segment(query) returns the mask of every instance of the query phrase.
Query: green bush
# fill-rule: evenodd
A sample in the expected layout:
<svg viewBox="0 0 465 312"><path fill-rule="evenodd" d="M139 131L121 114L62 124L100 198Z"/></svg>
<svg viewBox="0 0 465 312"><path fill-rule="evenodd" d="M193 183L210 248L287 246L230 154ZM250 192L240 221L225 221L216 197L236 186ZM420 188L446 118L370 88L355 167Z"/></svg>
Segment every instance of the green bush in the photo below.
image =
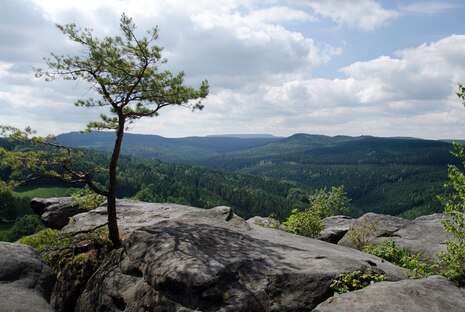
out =
<svg viewBox="0 0 465 312"><path fill-rule="evenodd" d="M13 242L21 238L21 237L33 234L39 231L45 227L43 225L38 215L25 215L17 218L14 224L9 230L6 230L0 233L0 241L6 241Z"/></svg>
<svg viewBox="0 0 465 312"><path fill-rule="evenodd" d="M371 270L367 272L356 271L345 273L340 274L337 279L333 280L330 286L333 291L338 294L349 292L355 290L361 289L377 282L386 280L385 276Z"/></svg>
<svg viewBox="0 0 465 312"><path fill-rule="evenodd" d="M94 192L87 187L84 188L79 190L78 190L71 194L71 198L72 196L74 204L79 204L80 207L87 210L92 210L100 206L106 199L106 197L98 194Z"/></svg>
<svg viewBox="0 0 465 312"><path fill-rule="evenodd" d="M323 218L335 215L342 214L347 214L349 211L349 207L350 199L348 198L343 185L336 187L332 187L330 192L325 188L317 190L314 194L310 196L311 208L319 213L320 218Z"/></svg>
<svg viewBox="0 0 465 312"><path fill-rule="evenodd" d="M454 165L449 165L448 172L449 182L445 185L449 192L445 196L439 197L443 204L446 217L443 221L443 225L446 231L451 234L452 238L446 241L447 248L445 252L438 254L444 269L442 274L460 286L465 286L465 214L465 176L463 168L465 165L465 151L463 146L459 144L454 144L454 149L453 154L462 161L462 169ZM462 86L462 94L465 98L465 92Z"/></svg>
<svg viewBox="0 0 465 312"><path fill-rule="evenodd" d="M296 208L292 210L291 214L283 224L285 231L295 234L315 238L319 236L320 232L324 229L324 225L321 219L325 217L348 212L348 205L350 201L347 197L343 186L333 187L330 192L325 188L317 190L314 194L310 196L310 207L302 211ZM281 224L272 224L280 228Z"/></svg>
<svg viewBox="0 0 465 312"><path fill-rule="evenodd" d="M419 255L410 255L407 250L399 246L397 246L393 240L387 239L382 244L374 246L369 245L364 247L363 251L372 254L388 261L401 267L406 268L412 271L412 273L408 274L408 277L413 278L423 278L440 273L439 265L435 264L431 264L420 259Z"/></svg>
<svg viewBox="0 0 465 312"><path fill-rule="evenodd" d="M79 260L80 254L87 253L92 250L97 250L101 253L106 253L111 250L111 243L108 239L108 234L106 230L102 228L88 233L83 233L75 235L52 229L47 228L35 234L21 238L19 242L33 247L41 256L47 264L54 268L55 272L60 272L67 263Z"/></svg>
<svg viewBox="0 0 465 312"><path fill-rule="evenodd" d="M284 223L285 231L295 234L314 238L317 237L324 227L324 225L320 217L318 212L310 208L303 211L300 211L297 209L292 210L291 214L288 219Z"/></svg>
<svg viewBox="0 0 465 312"><path fill-rule="evenodd" d="M377 256L397 265L401 264L403 260L408 254L406 250L396 245L394 241L390 239L385 239L382 244L378 245L368 245L363 248L364 252Z"/></svg>
<svg viewBox="0 0 465 312"><path fill-rule="evenodd" d="M33 234L45 228L41 221L39 216L35 215L24 215L24 216L17 218L14 225L10 230L10 240L15 241L21 238L21 237Z"/></svg>
<svg viewBox="0 0 465 312"><path fill-rule="evenodd" d="M362 250L366 246L367 246L369 242L373 237L377 229L378 224L378 220L372 220L364 219L360 224L356 225L350 225L348 232L348 240L355 245L356 249Z"/></svg>

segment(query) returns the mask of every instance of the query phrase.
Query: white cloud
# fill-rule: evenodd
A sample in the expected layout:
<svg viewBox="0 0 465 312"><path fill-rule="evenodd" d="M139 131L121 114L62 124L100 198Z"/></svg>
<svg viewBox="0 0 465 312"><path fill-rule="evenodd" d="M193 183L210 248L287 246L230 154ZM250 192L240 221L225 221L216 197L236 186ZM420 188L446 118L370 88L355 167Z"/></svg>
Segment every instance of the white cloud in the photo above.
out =
<svg viewBox="0 0 465 312"><path fill-rule="evenodd" d="M369 61L353 63L341 70L348 76L344 79L312 79L291 81L278 86L268 88L263 97L274 111L289 112L295 117L292 122L306 124L309 130L318 125L315 132L357 134L367 134L382 135L387 132L396 135L407 135L437 138L444 138L453 133L453 127L462 128L465 112L455 94L457 82L465 81L465 55L459 52L465 50L465 36L454 35L430 44L425 44L418 47L399 51L396 58L384 56ZM422 129L420 136L417 129Z"/></svg>
<svg viewBox="0 0 465 312"><path fill-rule="evenodd" d="M315 22L316 18L304 11L300 10L296 10L288 7L280 6L277 6L268 8L256 10L248 16L253 19L261 22L270 23L283 22L290 21L311 22Z"/></svg>
<svg viewBox="0 0 465 312"><path fill-rule="evenodd" d="M440 1L442 2L434 1L423 1L419 2L416 2L405 5L400 6L400 9L407 12L425 14L429 14L431 15L441 13L448 10L454 9L456 6L456 4L446 1Z"/></svg>
<svg viewBox="0 0 465 312"><path fill-rule="evenodd" d="M165 46L165 55L168 59L167 68L174 71L185 70L187 83L196 86L206 77L210 82L211 90L204 111L193 114L188 110L177 108L163 110L157 120L139 120L131 132L152 133L168 136L183 136L222 133L268 133L287 135L298 132L336 134L407 135L425 137L451 137L462 130L465 112L455 94L456 82L465 82L465 36L449 36L441 40L409 49L403 49L390 56L379 56L370 60L350 63L341 69L342 79L312 77L315 68L323 68L344 51L326 43L322 38L312 37L310 30L319 23L313 14L324 16L349 29L373 30L393 20L399 13L384 8L377 2L368 0L350 1L321 0L293 2L286 6L277 1L240 0L160 1L155 6L153 1L141 0L136 5L130 0L118 1L111 0L70 2L38 1L1 2L0 6L8 17L0 22L0 40L5 48L0 51L0 123L12 123L18 126L28 125L56 133L83 129L87 121L96 119L98 112L75 107L71 104L77 99L91 96L84 83L77 85L68 81L43 82L34 78L32 67L42 63L41 58L53 51L73 53L81 51L65 42L53 24L71 22L95 29L98 35L107 34L113 35L117 30L119 16L123 11L133 18L142 33L156 24L160 25L160 45ZM18 27L16 15L22 16L25 27Z"/></svg>
<svg viewBox="0 0 465 312"><path fill-rule="evenodd" d="M384 9L378 2L371 0L347 0L343 1L337 0L309 0L305 2L315 10L319 14L330 18L337 23L342 25L346 25L350 27L367 31L373 30L385 24L398 16L398 11Z"/></svg>

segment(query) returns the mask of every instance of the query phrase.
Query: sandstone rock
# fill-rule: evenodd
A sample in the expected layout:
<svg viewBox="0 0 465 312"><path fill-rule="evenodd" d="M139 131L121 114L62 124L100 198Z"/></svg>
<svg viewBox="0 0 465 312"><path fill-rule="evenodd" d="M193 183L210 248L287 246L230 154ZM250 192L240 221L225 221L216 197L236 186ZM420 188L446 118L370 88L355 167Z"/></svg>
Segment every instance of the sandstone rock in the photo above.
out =
<svg viewBox="0 0 465 312"><path fill-rule="evenodd" d="M52 311L47 302L50 298L55 280L55 275L51 268L45 264L37 253L33 249L26 245L4 242L0 242L0 292L1 296L0 305L0 311L42 311L39 307L46 311Z"/></svg>
<svg viewBox="0 0 465 312"><path fill-rule="evenodd" d="M238 217L233 218L234 215L231 208L222 206L211 209L200 209L184 205L160 203L147 203L131 200L117 200L117 209L118 225L120 233L125 238L136 229L146 226L152 225L167 219L177 218L182 216L186 218L190 216L194 218L202 217L209 218L217 218L225 220L234 219L229 221L233 224ZM71 218L69 224L64 227L63 231L71 233L94 228L102 225L107 222L107 209L105 204L95 209L84 213L78 214ZM245 222L241 222L240 226L248 226Z"/></svg>
<svg viewBox="0 0 465 312"><path fill-rule="evenodd" d="M313 312L337 312L346 311L369 312L434 312L465 311L465 289L456 287L454 284L443 277L437 276L433 276L422 280L404 280L396 282L380 282L360 290L347 293L330 298L316 307Z"/></svg>
<svg viewBox="0 0 465 312"><path fill-rule="evenodd" d="M319 239L330 243L337 244L344 236L348 232L350 224L353 220L351 217L339 215L337 216L327 217L323 219L324 228L320 235Z"/></svg>
<svg viewBox="0 0 465 312"><path fill-rule="evenodd" d="M1 296L0 305L0 311L17 312L52 312L54 311L45 299L36 292L30 289L19 287L14 286L9 284L0 284L0 292Z"/></svg>
<svg viewBox="0 0 465 312"><path fill-rule="evenodd" d="M256 216L249 219L245 221L249 224L257 225L270 228L274 228L279 227L280 230L284 230L284 225L281 223L276 219L268 217L264 217Z"/></svg>
<svg viewBox="0 0 465 312"><path fill-rule="evenodd" d="M84 290L89 279L102 263L104 259L104 255L95 250L92 250L81 255L79 261L70 261L60 270L60 274L54 287L50 302L50 304L55 312L63 312L74 311L77 300Z"/></svg>
<svg viewBox="0 0 465 312"><path fill-rule="evenodd" d="M43 223L48 227L56 229L62 229L69 222L69 218L79 213L85 212L86 210L79 207L71 197L56 197L54 198L33 198L31 202L31 207L36 214L40 215Z"/></svg>
<svg viewBox="0 0 465 312"><path fill-rule="evenodd" d="M299 311L310 310L333 294L329 285L340 273L358 270L366 271L371 270L385 274L392 280L403 279L404 270L373 256L348 248L250 224L233 214L229 207L219 207L208 210L172 204L151 204L124 200L117 203L120 226L126 237L123 248L114 251L109 258L90 279L84 292L78 300L76 311L226 311ZM77 231L83 227L93 227L106 221L104 210L100 209L76 216L64 230Z"/></svg>
<svg viewBox="0 0 465 312"><path fill-rule="evenodd" d="M427 216L423 216L413 220L408 220L393 216L369 213L355 220L351 224L356 227L360 226L365 222L376 222L376 229L368 243L376 245L381 243L387 239L392 239L397 245L407 249L412 254L419 254L423 260L433 260L437 259L437 253L446 250L445 242L447 238L446 234L441 223L443 214L435 214ZM347 233L337 244L350 247L356 247L349 241Z"/></svg>

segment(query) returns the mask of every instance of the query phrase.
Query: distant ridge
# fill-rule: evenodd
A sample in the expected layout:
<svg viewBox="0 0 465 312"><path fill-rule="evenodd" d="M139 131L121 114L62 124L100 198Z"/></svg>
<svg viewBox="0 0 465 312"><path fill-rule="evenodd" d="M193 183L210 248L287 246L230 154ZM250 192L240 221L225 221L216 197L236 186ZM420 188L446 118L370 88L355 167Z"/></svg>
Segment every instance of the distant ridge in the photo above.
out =
<svg viewBox="0 0 465 312"><path fill-rule="evenodd" d="M215 156L224 153L249 149L263 146L282 138L280 138L269 135L262 137L243 137L217 136L199 137L167 138L156 135L149 135L126 133L122 147L122 153L148 159L157 159L162 161L175 162L186 162ZM115 136L113 132L96 131L89 133L85 133L73 132L61 134L57 136L57 142L68 146L108 151L112 150L114 144Z"/></svg>
<svg viewBox="0 0 465 312"><path fill-rule="evenodd" d="M219 134L215 135L208 135L204 137L225 137L242 138L246 139L255 138L277 138L275 139L285 138L283 137L276 136L269 134Z"/></svg>

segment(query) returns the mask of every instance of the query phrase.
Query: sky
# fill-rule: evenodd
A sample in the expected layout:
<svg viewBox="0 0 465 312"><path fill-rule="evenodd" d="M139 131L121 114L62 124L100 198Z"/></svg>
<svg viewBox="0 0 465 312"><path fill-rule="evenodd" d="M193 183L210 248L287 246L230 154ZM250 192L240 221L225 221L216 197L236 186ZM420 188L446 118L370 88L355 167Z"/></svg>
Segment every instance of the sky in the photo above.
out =
<svg viewBox="0 0 465 312"><path fill-rule="evenodd" d="M397 136L436 139L465 139L465 107L456 94L459 82L465 83L465 4L462 0L427 1L409 0L259 0L86 0L74 1L52 0L1 0L0 8L0 123L22 128L28 125L44 135L83 130L89 121L98 120L99 110L74 107L74 101L96 96L84 81L45 81L34 76L34 69L46 66L43 59L53 53L69 55L83 55L83 48L68 41L55 25L72 23L92 29L97 37L119 35L119 18L123 12L135 20L138 36L144 36L149 29L159 26L158 45L164 47L163 56L169 60L165 68L174 72L185 71L187 85L197 87L204 78L209 81L210 91L203 110L194 112L181 107L164 108L158 117L138 120L128 131L134 133L155 134L167 137L201 136L216 134L269 134L287 136L297 133L333 135L368 135L388 137Z"/></svg>

